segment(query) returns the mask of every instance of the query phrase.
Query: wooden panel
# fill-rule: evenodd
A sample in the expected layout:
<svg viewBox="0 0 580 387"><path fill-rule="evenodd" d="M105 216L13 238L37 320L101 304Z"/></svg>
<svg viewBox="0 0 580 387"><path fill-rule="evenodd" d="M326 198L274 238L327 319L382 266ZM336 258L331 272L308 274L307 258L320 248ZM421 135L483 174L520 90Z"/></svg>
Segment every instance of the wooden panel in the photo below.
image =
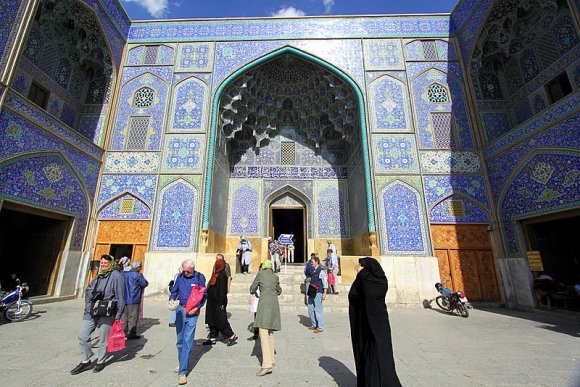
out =
<svg viewBox="0 0 580 387"><path fill-rule="evenodd" d="M449 263L449 254L448 250L444 249L435 250L435 255L438 259L439 270L440 274L441 282L450 281L446 284L449 288L452 286L451 277L451 271Z"/></svg>
<svg viewBox="0 0 580 387"><path fill-rule="evenodd" d="M462 265L461 258L459 250L449 250L449 257L451 277L451 282L453 283L447 285L454 291L463 290L465 285L464 286L462 271Z"/></svg>
<svg viewBox="0 0 580 387"><path fill-rule="evenodd" d="M109 254L110 250L110 244L103 243L105 244L97 244L95 248L95 252L93 258L93 260L98 261L102 255L104 255ZM90 282L95 276L97 272L98 271L91 268L93 267L91 267L88 278L88 282Z"/></svg>
<svg viewBox="0 0 580 387"><path fill-rule="evenodd" d="M431 225L433 245L435 249L491 249L491 244L486 225L443 225Z"/></svg>
<svg viewBox="0 0 580 387"><path fill-rule="evenodd" d="M100 221L99 224L97 236L97 243L122 244L148 244L150 231L150 221L145 220L143 221Z"/></svg>
<svg viewBox="0 0 580 387"><path fill-rule="evenodd" d="M147 245L143 244L136 244L138 245L134 245L133 249L132 258L132 262L139 261L143 262L143 269L145 265L145 253L147 250Z"/></svg>
<svg viewBox="0 0 580 387"><path fill-rule="evenodd" d="M483 300L494 301L500 300L500 296L498 284L495 269L495 264L493 256L490 250L480 250L477 251L479 263L479 269L483 296Z"/></svg>
<svg viewBox="0 0 580 387"><path fill-rule="evenodd" d="M482 299L482 292L478 268L478 258L475 250L459 250L459 254L461 263L461 274L464 287L456 290L461 290L465 292L468 298L474 300L474 301Z"/></svg>

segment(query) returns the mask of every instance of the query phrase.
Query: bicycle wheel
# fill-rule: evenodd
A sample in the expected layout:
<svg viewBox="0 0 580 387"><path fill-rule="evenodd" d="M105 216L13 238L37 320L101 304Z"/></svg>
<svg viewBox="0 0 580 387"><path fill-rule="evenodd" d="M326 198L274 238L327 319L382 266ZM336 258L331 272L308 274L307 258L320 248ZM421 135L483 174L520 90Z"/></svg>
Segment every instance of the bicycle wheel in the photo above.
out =
<svg viewBox="0 0 580 387"><path fill-rule="evenodd" d="M23 320L27 318L31 315L32 311L32 303L26 300L22 300L19 302L14 302L5 307L3 313L5 321L13 321L15 322Z"/></svg>
<svg viewBox="0 0 580 387"><path fill-rule="evenodd" d="M466 318L469 317L469 312L464 303L458 302L456 309L460 315Z"/></svg>
<svg viewBox="0 0 580 387"><path fill-rule="evenodd" d="M449 311L451 310L448 298L444 296L440 295L435 298L435 300L437 304L441 309L445 311Z"/></svg>

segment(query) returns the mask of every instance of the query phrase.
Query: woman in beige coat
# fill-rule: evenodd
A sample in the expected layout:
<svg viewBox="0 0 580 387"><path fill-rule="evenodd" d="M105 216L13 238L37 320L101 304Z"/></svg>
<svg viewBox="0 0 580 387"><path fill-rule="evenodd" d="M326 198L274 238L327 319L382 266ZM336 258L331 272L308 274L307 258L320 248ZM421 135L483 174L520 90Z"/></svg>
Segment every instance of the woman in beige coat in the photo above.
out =
<svg viewBox="0 0 580 387"><path fill-rule="evenodd" d="M278 297L282 292L278 276L273 272L271 261L266 260L261 264L261 269L256 276L250 288L250 293L254 295L259 288L259 301L254 326L259 328L259 334L263 359L261 369L257 372L256 376L263 376L271 373L275 364L274 353L274 339L273 332L281 330L281 318Z"/></svg>

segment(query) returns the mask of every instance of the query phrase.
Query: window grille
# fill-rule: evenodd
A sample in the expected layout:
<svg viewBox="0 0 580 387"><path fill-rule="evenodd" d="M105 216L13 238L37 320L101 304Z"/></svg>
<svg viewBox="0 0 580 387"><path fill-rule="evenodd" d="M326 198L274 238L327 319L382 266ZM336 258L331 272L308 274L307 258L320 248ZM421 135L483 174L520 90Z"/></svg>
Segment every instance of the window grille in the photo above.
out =
<svg viewBox="0 0 580 387"><path fill-rule="evenodd" d="M43 109L46 109L50 93L49 91L34 81L33 80L28 93L28 99L35 104Z"/></svg>
<svg viewBox="0 0 580 387"><path fill-rule="evenodd" d="M295 143L291 141L282 141L281 144L281 164L284 165L294 165L296 157L295 152Z"/></svg>
<svg viewBox="0 0 580 387"><path fill-rule="evenodd" d="M449 149L458 147L459 143L457 133L457 125L451 113L447 112L442 112L438 113L431 113L431 126L434 146L437 148Z"/></svg>
<svg viewBox="0 0 580 387"><path fill-rule="evenodd" d="M438 60L438 55L436 46L436 42L433 40L423 40L425 41L421 41L422 45L423 53L425 61L426 60Z"/></svg>
<svg viewBox="0 0 580 387"><path fill-rule="evenodd" d="M133 106L137 108L141 108L148 107L152 106L154 99L154 89L147 87L142 87L135 92L133 102Z"/></svg>
<svg viewBox="0 0 580 387"><path fill-rule="evenodd" d="M432 103L449 103L449 97L447 88L445 86L435 83L428 86L427 92L428 100Z"/></svg>
<svg viewBox="0 0 580 387"><path fill-rule="evenodd" d="M462 200L449 200L448 204L449 206L449 214L453 217L458 218L465 217L466 215L466 211L464 203Z"/></svg>
<svg viewBox="0 0 580 387"><path fill-rule="evenodd" d="M144 64L156 64L157 60L157 57L159 46L157 45L153 46L147 46L145 51L144 60Z"/></svg>
<svg viewBox="0 0 580 387"><path fill-rule="evenodd" d="M151 117L149 116L129 116L128 132L126 140L125 150L144 150L146 146L149 128Z"/></svg>
<svg viewBox="0 0 580 387"><path fill-rule="evenodd" d="M120 214L133 214L135 205L135 202L133 198L125 198L121 200L120 209Z"/></svg>

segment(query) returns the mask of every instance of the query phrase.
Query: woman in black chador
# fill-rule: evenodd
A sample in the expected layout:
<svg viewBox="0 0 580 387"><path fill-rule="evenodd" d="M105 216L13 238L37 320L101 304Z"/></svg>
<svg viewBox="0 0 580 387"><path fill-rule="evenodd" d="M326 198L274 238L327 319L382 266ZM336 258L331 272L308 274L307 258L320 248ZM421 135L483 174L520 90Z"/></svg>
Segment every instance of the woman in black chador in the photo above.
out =
<svg viewBox="0 0 580 387"><path fill-rule="evenodd" d="M227 305L228 301L227 297L228 281L228 277L225 271L225 260L219 259L215 261L214 271L210 280L208 283L207 292L206 323L210 329L209 339L202 343L205 345L215 345L220 331L224 337L227 338L227 346L235 345L238 338L234 333L227 318Z"/></svg>
<svg viewBox="0 0 580 387"><path fill-rule="evenodd" d="M358 273L349 293L349 312L352 342L357 376L357 383L358 387L366 386L381 387L401 386L396 372L391 337L390 326L385 301L388 286L385 274L379 263L374 258L366 257L359 259Z"/></svg>

